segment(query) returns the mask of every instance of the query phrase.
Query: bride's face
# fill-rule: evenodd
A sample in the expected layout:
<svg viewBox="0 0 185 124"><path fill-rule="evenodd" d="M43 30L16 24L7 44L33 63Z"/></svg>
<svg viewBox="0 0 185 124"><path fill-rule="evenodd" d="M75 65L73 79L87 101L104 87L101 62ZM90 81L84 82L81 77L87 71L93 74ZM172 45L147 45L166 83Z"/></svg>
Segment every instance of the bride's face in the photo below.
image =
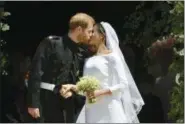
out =
<svg viewBox="0 0 185 124"><path fill-rule="evenodd" d="M93 29L93 34L91 39L89 43L90 46L92 47L93 51L98 49L99 45L103 43L104 43L104 38L105 40L103 33L104 32L101 32L99 25L95 25Z"/></svg>

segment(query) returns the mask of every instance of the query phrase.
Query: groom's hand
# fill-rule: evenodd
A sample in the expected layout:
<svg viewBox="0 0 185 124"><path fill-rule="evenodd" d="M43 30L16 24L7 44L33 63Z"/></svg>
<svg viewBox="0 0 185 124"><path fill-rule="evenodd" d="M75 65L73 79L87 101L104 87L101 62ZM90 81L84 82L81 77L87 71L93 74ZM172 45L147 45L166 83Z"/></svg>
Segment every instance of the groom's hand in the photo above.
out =
<svg viewBox="0 0 185 124"><path fill-rule="evenodd" d="M62 86L60 92L62 94L64 94L70 91L71 89L71 85L67 84L63 85Z"/></svg>
<svg viewBox="0 0 185 124"><path fill-rule="evenodd" d="M62 94L63 97L67 99L68 98L72 96L74 94L70 91L66 92L68 93Z"/></svg>
<svg viewBox="0 0 185 124"><path fill-rule="evenodd" d="M28 113L34 118L39 118L40 116L39 108L28 108Z"/></svg>
<svg viewBox="0 0 185 124"><path fill-rule="evenodd" d="M64 85L63 84L60 90L60 95L64 97L64 98L68 98L72 96L74 94L69 90L71 90L71 86L68 84Z"/></svg>

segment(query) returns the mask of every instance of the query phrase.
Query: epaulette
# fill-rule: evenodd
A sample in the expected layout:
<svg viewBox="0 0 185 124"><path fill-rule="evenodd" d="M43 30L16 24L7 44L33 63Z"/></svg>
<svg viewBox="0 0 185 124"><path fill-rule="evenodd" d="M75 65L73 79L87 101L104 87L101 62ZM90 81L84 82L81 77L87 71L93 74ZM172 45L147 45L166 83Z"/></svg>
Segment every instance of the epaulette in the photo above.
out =
<svg viewBox="0 0 185 124"><path fill-rule="evenodd" d="M60 40L61 38L62 37L58 36L51 35L47 37L47 39L52 40Z"/></svg>

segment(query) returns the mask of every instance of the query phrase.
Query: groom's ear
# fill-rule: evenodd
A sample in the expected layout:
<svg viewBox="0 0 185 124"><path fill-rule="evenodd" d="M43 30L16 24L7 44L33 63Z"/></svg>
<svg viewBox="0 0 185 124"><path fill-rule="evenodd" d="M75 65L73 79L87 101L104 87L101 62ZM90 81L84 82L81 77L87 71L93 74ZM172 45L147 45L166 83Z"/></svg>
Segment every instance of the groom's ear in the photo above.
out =
<svg viewBox="0 0 185 124"><path fill-rule="evenodd" d="M96 23L93 23L93 27L97 26L96 25Z"/></svg>
<svg viewBox="0 0 185 124"><path fill-rule="evenodd" d="M76 29L76 31L81 32L82 32L82 27L80 26L79 25Z"/></svg>

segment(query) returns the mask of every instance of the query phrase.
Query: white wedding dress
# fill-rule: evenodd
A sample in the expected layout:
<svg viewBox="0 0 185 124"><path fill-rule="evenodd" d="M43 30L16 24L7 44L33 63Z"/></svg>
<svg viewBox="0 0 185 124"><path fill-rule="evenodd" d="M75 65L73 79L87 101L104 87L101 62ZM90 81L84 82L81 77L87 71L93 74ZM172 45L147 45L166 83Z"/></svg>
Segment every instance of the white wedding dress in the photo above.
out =
<svg viewBox="0 0 185 124"><path fill-rule="evenodd" d="M119 72L120 62L119 57L113 52L109 54L94 56L86 60L86 62L84 68L84 76L93 76L100 81L101 85L101 89L105 89L109 88L112 92L112 95L106 95L98 97L96 103L92 104L87 103L87 100L78 118L76 123L129 123L125 115L123 106L121 100L121 92L125 93L124 92L124 88L128 86L126 85L128 84L124 83L125 78L125 74Z"/></svg>
<svg viewBox="0 0 185 124"><path fill-rule="evenodd" d="M138 89L126 63L123 55L119 47L119 41L116 33L113 28L109 23L105 22L101 22L101 24L105 30L106 34L106 47L113 52L109 54L94 56L86 60L86 62L84 68L84 76L93 76L99 80L101 85L101 89L110 89L112 93L111 95L105 95L98 97L96 103L92 104L88 104L88 102L87 101L80 113L76 122L79 123L139 123L139 121L137 115L140 111L141 110L143 105L144 105L144 102Z"/></svg>

